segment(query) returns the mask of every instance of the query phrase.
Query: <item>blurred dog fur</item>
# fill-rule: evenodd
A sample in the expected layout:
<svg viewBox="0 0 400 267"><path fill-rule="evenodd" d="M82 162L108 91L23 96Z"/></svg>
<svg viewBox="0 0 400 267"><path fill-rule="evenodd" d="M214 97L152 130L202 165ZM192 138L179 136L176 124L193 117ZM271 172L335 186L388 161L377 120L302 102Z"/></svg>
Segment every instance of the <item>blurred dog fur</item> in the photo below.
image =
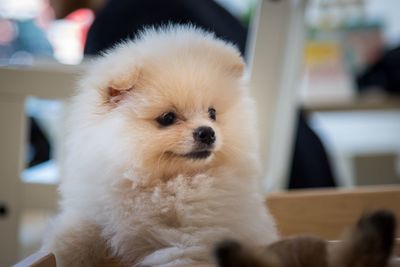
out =
<svg viewBox="0 0 400 267"><path fill-rule="evenodd" d="M51 231L44 243L43 250L54 252L59 266L94 266L108 254L129 266L175 266L185 264L211 262L212 248L217 241L229 237L257 246L265 245L277 240L278 236L273 219L266 210L263 197L258 191L259 164L254 106L243 78L244 63L237 49L232 45L216 38L211 34L189 26L170 26L159 29L146 29L135 41L126 41L94 61L81 79L77 93L71 102L66 131L65 160L62 171L60 213L55 220Z"/></svg>
<svg viewBox="0 0 400 267"><path fill-rule="evenodd" d="M354 227L345 233L341 242L331 243L325 241L317 237L311 236L297 236L278 241L260 250L251 250L250 247L243 247L239 242L233 241L224 241L217 246L215 253L217 262L220 267L384 267L388 266L391 254L394 246L395 238L396 219L392 213L388 211L381 210L362 216Z"/></svg>

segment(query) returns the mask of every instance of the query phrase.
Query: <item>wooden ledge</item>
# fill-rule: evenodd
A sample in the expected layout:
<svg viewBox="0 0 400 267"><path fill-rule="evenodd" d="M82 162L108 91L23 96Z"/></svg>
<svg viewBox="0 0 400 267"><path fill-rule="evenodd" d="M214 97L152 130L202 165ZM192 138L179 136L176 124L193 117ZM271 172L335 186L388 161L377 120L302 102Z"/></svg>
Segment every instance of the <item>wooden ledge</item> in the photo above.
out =
<svg viewBox="0 0 400 267"><path fill-rule="evenodd" d="M303 233L311 233L319 236L327 240L335 240L340 239L342 232L349 226L354 224L363 212L379 209L388 209L394 212L400 223L400 186L367 187L351 189L337 189L297 190L286 192L270 194L267 198L267 204L278 225L279 230L283 236L288 236ZM400 237L400 230L397 235Z"/></svg>

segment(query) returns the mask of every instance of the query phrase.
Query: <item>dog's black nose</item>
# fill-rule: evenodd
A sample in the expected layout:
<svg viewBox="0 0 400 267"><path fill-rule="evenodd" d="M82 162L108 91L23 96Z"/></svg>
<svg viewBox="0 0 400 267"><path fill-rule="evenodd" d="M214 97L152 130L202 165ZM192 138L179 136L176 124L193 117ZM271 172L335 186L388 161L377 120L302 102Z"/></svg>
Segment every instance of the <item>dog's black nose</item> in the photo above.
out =
<svg viewBox="0 0 400 267"><path fill-rule="evenodd" d="M214 143L216 139L214 130L210 127L206 126L202 126L194 130L193 135L195 140L202 143L209 145L213 144Z"/></svg>

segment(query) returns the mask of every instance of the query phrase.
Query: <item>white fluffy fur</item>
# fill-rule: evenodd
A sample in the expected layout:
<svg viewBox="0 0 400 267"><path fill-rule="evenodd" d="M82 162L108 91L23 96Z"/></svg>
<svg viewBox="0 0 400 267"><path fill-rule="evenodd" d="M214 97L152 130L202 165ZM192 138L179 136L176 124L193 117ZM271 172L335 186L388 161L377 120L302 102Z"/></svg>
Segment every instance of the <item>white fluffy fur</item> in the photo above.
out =
<svg viewBox="0 0 400 267"><path fill-rule="evenodd" d="M78 93L71 101L71 113L67 122L66 157L60 191L62 196L61 211L54 224L53 230L46 240L43 249L54 252L60 266L92 266L107 255L116 257L127 265L152 266L175 266L191 263L211 262L211 250L216 242L224 238L234 238L250 244L259 245L267 244L278 239L274 222L265 207L264 199L257 189L258 161L253 105L242 79L243 62L236 48L216 38L212 35L191 27L181 26L171 26L166 28L145 30L137 40L125 42L95 61L80 82ZM200 160L189 159L178 156L193 150L193 129L203 125L212 127L216 133L217 139L213 153L208 159ZM154 118L172 109L177 113L179 120L176 124L166 127L160 127ZM123 100L113 103L107 90L111 87L128 93L120 95ZM207 113L210 105L217 110L217 120L212 122Z"/></svg>

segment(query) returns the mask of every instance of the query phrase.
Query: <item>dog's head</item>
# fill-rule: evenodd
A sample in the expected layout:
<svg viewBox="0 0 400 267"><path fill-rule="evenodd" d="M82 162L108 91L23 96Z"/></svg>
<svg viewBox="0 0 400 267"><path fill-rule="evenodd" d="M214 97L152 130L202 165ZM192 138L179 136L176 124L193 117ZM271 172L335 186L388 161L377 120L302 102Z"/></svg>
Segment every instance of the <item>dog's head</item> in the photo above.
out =
<svg viewBox="0 0 400 267"><path fill-rule="evenodd" d="M217 167L224 166L230 169L245 170L254 170L257 163L254 124L253 106L247 95L247 90L243 84L243 60L235 47L221 40L216 39L213 35L191 27L171 27L157 30L146 30L137 40L123 43L95 62L92 69L82 83L85 91L90 91L90 99L94 107L91 111L97 125L104 125L101 131L113 131L113 137L104 138L104 144L111 148L118 147L118 151L123 150L126 156L123 160L134 162L136 167L150 175L167 178L175 175L202 171ZM114 124L109 121L119 121Z"/></svg>

